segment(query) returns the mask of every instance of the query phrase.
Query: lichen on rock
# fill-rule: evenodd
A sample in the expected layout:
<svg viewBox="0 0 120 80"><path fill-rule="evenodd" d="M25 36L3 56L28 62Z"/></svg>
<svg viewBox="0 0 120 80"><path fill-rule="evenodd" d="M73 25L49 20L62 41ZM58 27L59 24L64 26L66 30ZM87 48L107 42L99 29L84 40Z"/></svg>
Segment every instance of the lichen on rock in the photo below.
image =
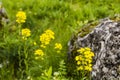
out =
<svg viewBox="0 0 120 80"><path fill-rule="evenodd" d="M120 80L120 22L118 17L116 21L116 18L106 18L101 20L100 20L98 25L96 25L94 29L93 29L87 34L83 36L79 36L81 35L81 31L80 34L78 31L77 35L73 36L71 40L70 40L68 44L69 48L69 53L68 51L69 57L69 59L73 59L73 54L76 55L75 52L76 49L83 47L90 47L95 54L95 57L93 59L93 67L92 67L93 69L91 73L92 77L93 80Z"/></svg>

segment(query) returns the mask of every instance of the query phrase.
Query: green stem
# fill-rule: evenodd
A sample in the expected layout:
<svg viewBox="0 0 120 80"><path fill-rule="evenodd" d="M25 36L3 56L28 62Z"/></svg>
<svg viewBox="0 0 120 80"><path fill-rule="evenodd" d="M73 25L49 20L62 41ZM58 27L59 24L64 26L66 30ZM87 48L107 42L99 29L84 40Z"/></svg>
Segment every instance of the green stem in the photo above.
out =
<svg viewBox="0 0 120 80"><path fill-rule="evenodd" d="M20 79L24 78L23 77L22 70L22 65L21 64L22 62L21 55L22 57L21 52L21 47L20 45L18 50L19 62L19 69Z"/></svg>
<svg viewBox="0 0 120 80"><path fill-rule="evenodd" d="M25 40L24 48L24 52L25 60L24 58L25 68L25 73L28 74L28 60L27 62L28 56L27 47L26 43L27 43Z"/></svg>
<svg viewBox="0 0 120 80"><path fill-rule="evenodd" d="M18 25L19 33L18 31L20 37L21 33L21 24Z"/></svg>

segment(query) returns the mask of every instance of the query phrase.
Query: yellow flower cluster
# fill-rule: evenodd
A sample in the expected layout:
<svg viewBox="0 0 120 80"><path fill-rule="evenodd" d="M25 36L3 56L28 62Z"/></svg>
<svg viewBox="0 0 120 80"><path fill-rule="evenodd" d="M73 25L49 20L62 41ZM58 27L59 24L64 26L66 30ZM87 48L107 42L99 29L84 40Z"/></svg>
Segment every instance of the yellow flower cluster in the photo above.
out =
<svg viewBox="0 0 120 80"><path fill-rule="evenodd" d="M41 49L39 49L35 50L35 53L34 53L36 57L35 58L35 59L39 59L39 58L43 57L44 53Z"/></svg>
<svg viewBox="0 0 120 80"><path fill-rule="evenodd" d="M91 71L92 69L92 63L91 65L92 61L92 56L93 58L94 54L91 50L90 48L86 47L85 48L81 48L78 50L76 51L80 53L80 55L76 56L75 59L77 63L77 67L78 65L77 70L82 70Z"/></svg>
<svg viewBox="0 0 120 80"><path fill-rule="evenodd" d="M30 29L26 28L24 29L22 29L22 38L25 39L31 35L31 33Z"/></svg>
<svg viewBox="0 0 120 80"><path fill-rule="evenodd" d="M16 19L17 17L16 22L20 24L21 23L25 23L26 17L26 13L22 11L19 11L16 15Z"/></svg>
<svg viewBox="0 0 120 80"><path fill-rule="evenodd" d="M54 39L54 32L53 31L48 29L49 30L46 30L41 36L40 34L41 47L45 48L47 44L48 45L52 39Z"/></svg>
<svg viewBox="0 0 120 80"><path fill-rule="evenodd" d="M59 43L55 43L55 47L53 48L57 49L58 54L60 51L61 49L62 51L62 45Z"/></svg>

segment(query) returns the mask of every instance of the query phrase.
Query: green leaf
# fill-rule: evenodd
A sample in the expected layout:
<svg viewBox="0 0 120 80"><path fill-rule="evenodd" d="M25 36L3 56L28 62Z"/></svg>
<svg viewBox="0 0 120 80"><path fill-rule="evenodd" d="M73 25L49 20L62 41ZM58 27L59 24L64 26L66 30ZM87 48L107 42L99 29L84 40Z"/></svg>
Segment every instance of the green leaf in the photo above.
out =
<svg viewBox="0 0 120 80"><path fill-rule="evenodd" d="M52 67L50 65L48 72L48 79L50 80L52 73Z"/></svg>

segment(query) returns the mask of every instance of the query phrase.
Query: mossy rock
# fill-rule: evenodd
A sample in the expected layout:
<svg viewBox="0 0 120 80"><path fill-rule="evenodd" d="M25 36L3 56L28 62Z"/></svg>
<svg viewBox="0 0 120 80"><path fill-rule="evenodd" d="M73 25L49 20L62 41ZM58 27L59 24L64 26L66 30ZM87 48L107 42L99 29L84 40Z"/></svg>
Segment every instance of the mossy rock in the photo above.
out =
<svg viewBox="0 0 120 80"><path fill-rule="evenodd" d="M99 19L101 20L91 20L86 23L88 24L83 25L82 28L81 28L77 31L76 32L74 35L74 36L78 36L83 37L91 32L103 19ZM104 19L108 19L109 17L109 19L114 21L115 22L119 22L120 20L120 15L118 14L114 15L116 16L111 16Z"/></svg>
<svg viewBox="0 0 120 80"><path fill-rule="evenodd" d="M68 54L68 70L69 72L70 70L69 75L74 75L74 73L75 69L72 69L75 68L76 64L75 61L75 56L77 56L77 49L79 49L81 47L90 47L91 49L91 45L92 45L96 44L94 45L96 46L101 44L99 40L102 38L101 35L102 33L96 34L95 33L93 34L91 33L95 31L95 29L100 28L100 26L104 25L102 26L107 27L109 28L110 27L106 26L107 25L111 23L113 24L117 23L119 26L120 20L120 16L118 15L116 15L112 17L109 17L102 19L90 22L88 21L89 22L85 25L74 34L71 39L68 43L69 49ZM95 51L97 51L97 47L94 48L94 47L92 47L93 51L97 52ZM100 29L103 29L103 32L104 32L104 31L103 27ZM104 38L106 38L104 33L103 34L104 34ZM93 40L94 37L95 41ZM70 67L74 67L72 68L69 68ZM104 23L105 21L105 26ZM105 33L107 34L106 31ZM90 37L90 41L89 39ZM93 35L93 38L92 37Z"/></svg>

